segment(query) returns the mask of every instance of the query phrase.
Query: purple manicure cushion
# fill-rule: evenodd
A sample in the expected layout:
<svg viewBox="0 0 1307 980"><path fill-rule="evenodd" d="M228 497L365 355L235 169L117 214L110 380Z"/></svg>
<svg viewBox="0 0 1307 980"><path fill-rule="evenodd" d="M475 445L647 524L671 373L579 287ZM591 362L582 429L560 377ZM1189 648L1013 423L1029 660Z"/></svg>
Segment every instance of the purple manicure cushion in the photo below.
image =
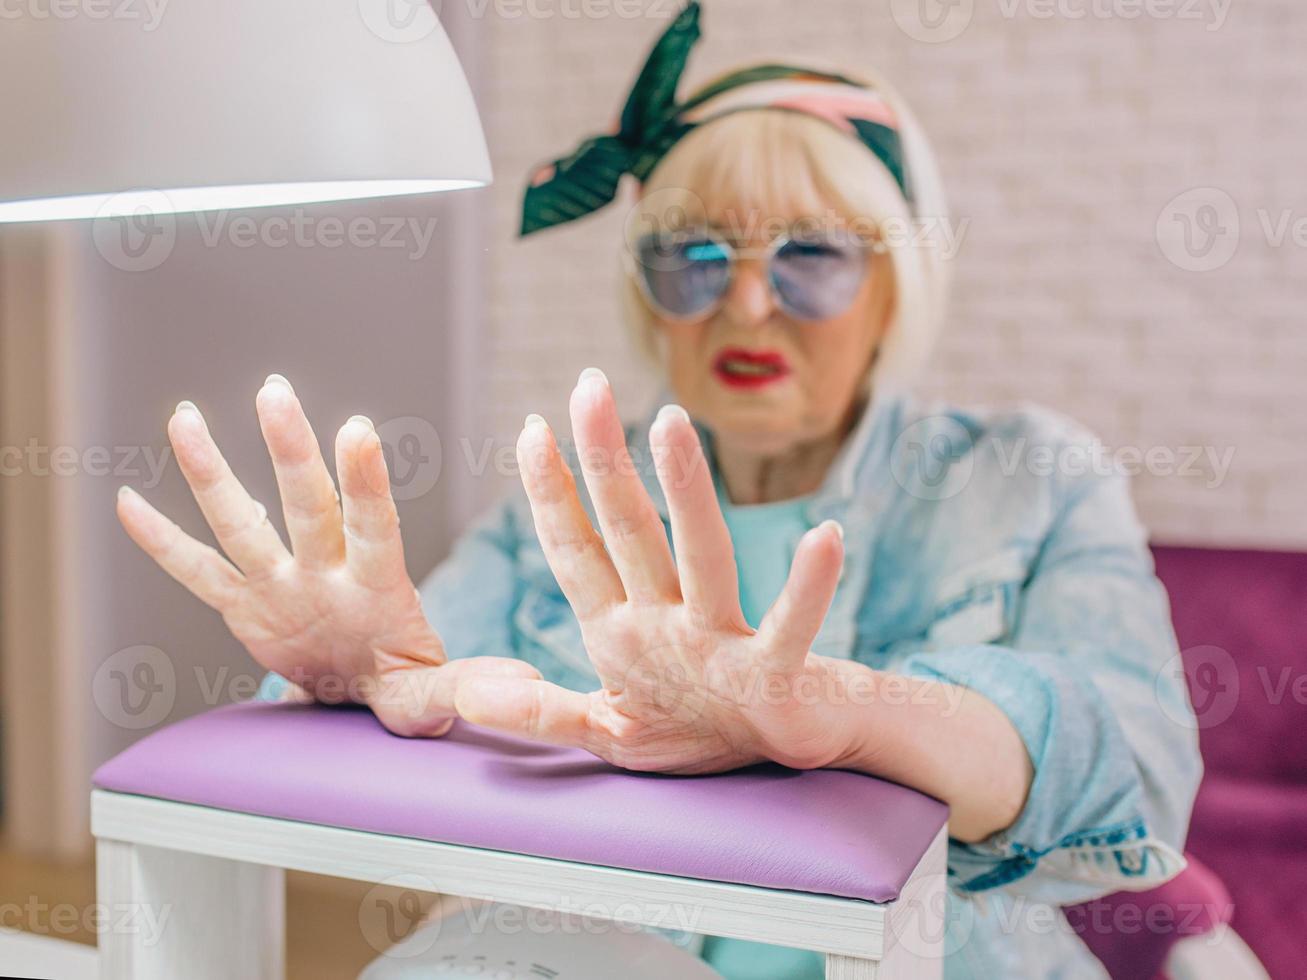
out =
<svg viewBox="0 0 1307 980"><path fill-rule="evenodd" d="M459 722L441 739L405 739L389 734L366 709L249 702L216 709L155 732L99 768L93 782L101 789L295 821L641 871L883 902L894 900L947 817L947 806L914 790L866 775L842 770L797 771L769 764L712 776L685 777L622 771L585 752L528 741Z"/></svg>

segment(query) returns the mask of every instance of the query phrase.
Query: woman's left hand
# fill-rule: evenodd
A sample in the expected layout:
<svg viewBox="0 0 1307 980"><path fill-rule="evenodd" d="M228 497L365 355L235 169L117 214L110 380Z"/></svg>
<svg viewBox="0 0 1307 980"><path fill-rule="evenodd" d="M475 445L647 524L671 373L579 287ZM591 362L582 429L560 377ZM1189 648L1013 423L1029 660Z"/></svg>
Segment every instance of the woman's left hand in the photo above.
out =
<svg viewBox="0 0 1307 980"><path fill-rule="evenodd" d="M800 541L783 591L755 632L741 612L732 544L696 432L683 410L670 405L659 414L650 436L659 481L669 504L675 558L661 520L631 460L609 385L600 371L584 372L570 399L571 418L583 473L603 534L592 526L549 427L539 417L530 417L517 443L518 457L539 540L553 572L579 620L586 650L603 687L582 694L538 679L470 678L459 688L455 708L468 721L553 743L577 746L627 769L679 773L719 772L770 759L799 769L837 765L856 747L839 705L847 705L850 685L865 683L870 671L858 665L809 652L834 595L843 558L842 530L832 521L809 530Z"/></svg>

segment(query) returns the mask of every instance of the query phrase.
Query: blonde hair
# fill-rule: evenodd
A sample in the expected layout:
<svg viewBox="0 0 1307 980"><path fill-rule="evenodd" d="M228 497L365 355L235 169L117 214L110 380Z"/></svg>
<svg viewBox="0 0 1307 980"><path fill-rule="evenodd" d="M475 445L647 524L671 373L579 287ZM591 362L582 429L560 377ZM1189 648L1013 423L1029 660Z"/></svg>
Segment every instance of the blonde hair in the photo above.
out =
<svg viewBox="0 0 1307 980"><path fill-rule="evenodd" d="M629 253L637 235L681 221L701 220L710 202L727 200L748 214L780 211L816 215L835 207L847 221L897 229L887 240L895 284L895 305L868 380L878 390L906 386L917 376L932 349L946 309L950 271L940 243L932 238L948 222L947 207L935 157L913 114L898 95L880 80L863 77L895 111L913 203L909 204L890 172L868 148L824 119L787 109L739 109L701 124L676 144L650 175L628 217L624 243ZM661 367L664 361L652 312L635 281L630 263L624 260L622 299L626 319L641 350Z"/></svg>

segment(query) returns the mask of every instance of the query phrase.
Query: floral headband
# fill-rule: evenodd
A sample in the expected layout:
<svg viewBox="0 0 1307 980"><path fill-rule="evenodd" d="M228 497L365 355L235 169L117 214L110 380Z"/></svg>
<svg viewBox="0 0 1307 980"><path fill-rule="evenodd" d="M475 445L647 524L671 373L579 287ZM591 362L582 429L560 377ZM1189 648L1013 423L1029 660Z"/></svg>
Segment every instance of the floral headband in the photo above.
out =
<svg viewBox="0 0 1307 980"><path fill-rule="evenodd" d="M606 206L615 198L622 175L629 173L642 183L676 143L699 125L740 109L773 108L795 111L825 119L865 144L887 168L908 201L912 202L896 116L884 99L869 86L841 75L780 64L763 64L737 70L712 81L681 104L674 100L690 51L699 38L700 4L691 0L656 43L626 102L616 132L589 138L569 155L537 169L525 193L520 235L526 235L585 216Z"/></svg>

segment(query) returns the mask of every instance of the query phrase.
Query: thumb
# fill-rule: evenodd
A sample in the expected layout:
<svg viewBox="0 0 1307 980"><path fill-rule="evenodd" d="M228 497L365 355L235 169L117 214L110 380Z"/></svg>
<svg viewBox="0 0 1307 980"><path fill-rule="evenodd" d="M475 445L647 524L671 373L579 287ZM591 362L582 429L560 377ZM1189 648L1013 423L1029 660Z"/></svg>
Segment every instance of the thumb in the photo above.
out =
<svg viewBox="0 0 1307 980"><path fill-rule="evenodd" d="M762 661L773 670L790 674L800 669L825 619L836 590L844 557L842 528L837 521L827 520L800 538L785 586L759 626L758 637L764 651Z"/></svg>

